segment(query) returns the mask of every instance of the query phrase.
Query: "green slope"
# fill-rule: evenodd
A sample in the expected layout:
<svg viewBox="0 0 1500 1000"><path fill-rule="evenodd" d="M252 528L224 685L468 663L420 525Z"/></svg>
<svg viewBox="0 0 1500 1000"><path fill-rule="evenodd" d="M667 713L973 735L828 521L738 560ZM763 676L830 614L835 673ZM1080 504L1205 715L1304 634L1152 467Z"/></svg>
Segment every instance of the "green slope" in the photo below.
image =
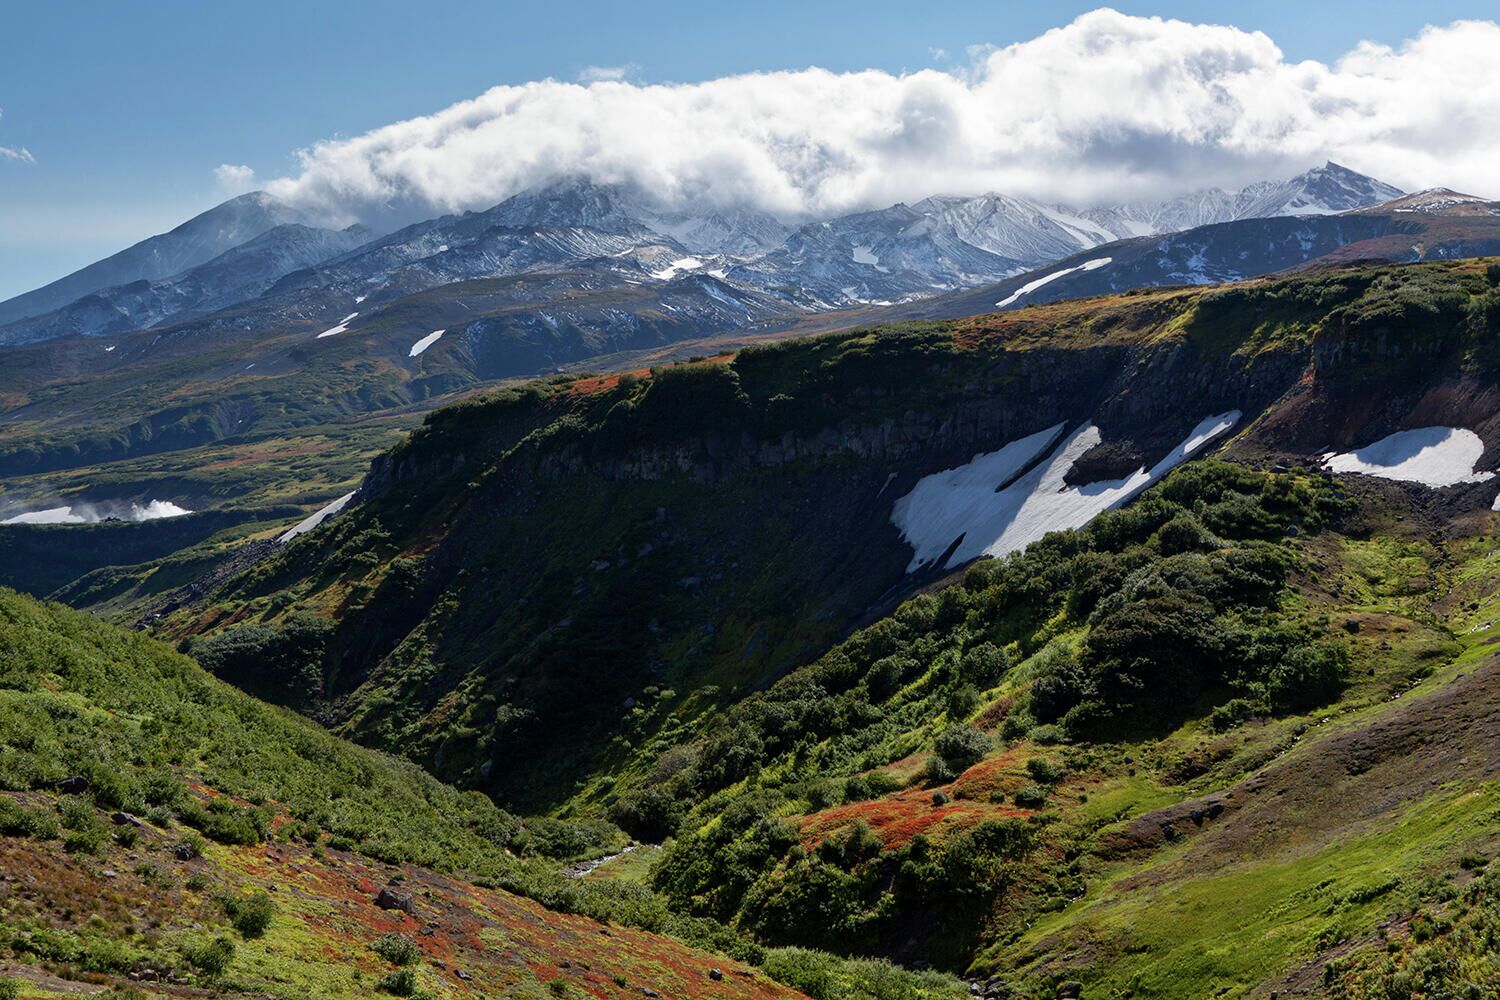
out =
<svg viewBox="0 0 1500 1000"><path fill-rule="evenodd" d="M0 990L15 977L27 995L86 995L102 984L182 996L204 986L235 995L361 997L380 992L397 995L538 997L654 990L680 996L791 997L788 983L830 1000L884 987L913 1000L962 996L953 979L799 952L769 951L714 923L673 914L649 890L609 879L573 880L558 874L559 860L616 849L624 840L609 824L516 819L479 793L454 790L407 762L350 745L296 714L256 701L145 635L114 628L84 614L0 590L0 968ZM395 908L379 901L382 889L394 894Z"/></svg>

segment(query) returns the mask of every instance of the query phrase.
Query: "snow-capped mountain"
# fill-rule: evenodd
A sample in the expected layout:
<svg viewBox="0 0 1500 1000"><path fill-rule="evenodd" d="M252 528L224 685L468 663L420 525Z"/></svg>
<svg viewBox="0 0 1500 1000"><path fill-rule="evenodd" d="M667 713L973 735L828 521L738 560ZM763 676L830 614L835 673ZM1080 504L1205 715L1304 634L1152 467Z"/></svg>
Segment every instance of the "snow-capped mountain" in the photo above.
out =
<svg viewBox="0 0 1500 1000"><path fill-rule="evenodd" d="M374 240L314 270L290 277L273 291L338 297L343 302L371 300L370 306L452 282L503 277L533 270L580 268L613 272L620 281L662 280L677 264L676 270L689 270L705 266L686 247L650 228L625 209L611 188L575 183L517 195L488 210L427 220Z"/></svg>
<svg viewBox="0 0 1500 1000"><path fill-rule="evenodd" d="M235 197L183 223L169 232L152 237L42 287L0 303L0 326L21 318L51 312L95 291L139 281L155 281L172 276L212 259L263 234L274 227L298 221L298 212L261 191Z"/></svg>
<svg viewBox="0 0 1500 1000"><path fill-rule="evenodd" d="M669 236L694 253L717 254L742 257L758 255L772 250L784 242L792 229L770 215L745 208L735 208L726 210L713 210L702 214L684 213L659 214L647 212L642 215L645 224L662 235Z"/></svg>
<svg viewBox="0 0 1500 1000"><path fill-rule="evenodd" d="M643 228L670 239L692 253L718 255L753 256L773 249L785 240L792 229L768 214L741 207L726 209L705 208L700 211L662 211L652 206L643 193L615 185L598 185L582 178L571 178L512 197L484 214L493 224L527 226L568 226L587 227L610 233L634 233Z"/></svg>
<svg viewBox="0 0 1500 1000"><path fill-rule="evenodd" d="M287 224L277 226L203 264L158 281L141 280L95 291L58 310L18 320L0 328L0 344L24 343L72 334L103 335L155 326L169 320L226 308L259 296L285 275L317 265L368 241L371 233L361 225L339 231Z"/></svg>
<svg viewBox="0 0 1500 1000"><path fill-rule="evenodd" d="M1457 192L1448 188L1430 188L1397 198L1377 207L1382 210L1400 214L1449 215L1457 216L1478 215L1494 216L1500 213L1500 202L1494 202L1478 196Z"/></svg>
<svg viewBox="0 0 1500 1000"><path fill-rule="evenodd" d="M289 224L290 209L263 194L245 195L33 293L0 304L0 343L143 328L264 298L255 314L274 318L341 316L369 298L368 308L451 282L504 277L537 270L601 273L620 283L672 281L691 273L710 275L726 287L779 300L792 312L905 301L1002 280L1117 240L1174 232L1238 219L1338 213L1387 201L1400 191L1331 162L1287 181L1257 184L1233 193L1214 188L1159 202L1075 208L993 193L970 197L945 196L791 226L751 209L702 206L665 211L643 190L573 178L518 194L486 210L429 219L379 237L355 230L337 234Z"/></svg>
<svg viewBox="0 0 1500 1000"><path fill-rule="evenodd" d="M793 232L779 248L729 270L729 280L765 289L807 308L823 308L854 303L899 300L996 279L1026 268L1026 262L997 255L961 238L947 213L956 205L951 199L928 199L912 207L904 204L806 225Z"/></svg>
<svg viewBox="0 0 1500 1000"><path fill-rule="evenodd" d="M1170 233L1241 219L1333 214L1385 202L1401 191L1331 162L1286 181L1256 184L1234 193L1211 188L1163 201L1080 209L991 193L972 198L932 197L917 203L850 215L801 227L780 247L729 271L731 277L781 294L809 309L858 303L899 301L996 281L1116 240Z"/></svg>
<svg viewBox="0 0 1500 1000"><path fill-rule="evenodd" d="M1383 203L1401 197L1404 191L1329 161L1324 165L1281 183L1269 182L1252 185L1242 190L1236 198L1236 219L1290 216L1334 214Z"/></svg>
<svg viewBox="0 0 1500 1000"><path fill-rule="evenodd" d="M1252 218L1268 218L1305 215L1327 215L1377 205L1402 195L1399 189L1330 161L1286 181L1255 183L1233 193L1214 187L1159 201L1112 206L1094 206L1077 213L1121 238L1177 232L1201 226Z"/></svg>

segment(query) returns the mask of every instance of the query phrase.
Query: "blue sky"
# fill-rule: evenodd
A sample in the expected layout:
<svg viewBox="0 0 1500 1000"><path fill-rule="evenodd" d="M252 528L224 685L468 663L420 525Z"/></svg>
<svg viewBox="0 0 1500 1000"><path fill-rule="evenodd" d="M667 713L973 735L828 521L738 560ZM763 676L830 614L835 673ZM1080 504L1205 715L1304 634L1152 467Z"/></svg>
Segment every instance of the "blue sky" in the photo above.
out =
<svg viewBox="0 0 1500 1000"><path fill-rule="evenodd" d="M893 73L964 65L969 46L1022 42L1099 5L1074 3L761 2L756 4L652 3L419 3L372 0L226 5L178 2L45 4L0 0L0 146L28 150L35 162L0 157L0 298L26 290L165 228L224 198L212 174L220 163L248 164L263 178L294 171L293 151L322 139L353 135L476 96L492 85L551 78L574 80L590 66L632 66L632 80L688 83L748 71L823 67L837 72L876 67ZM1494 2L1362 3L1117 3L1117 10L1265 30L1291 60L1335 60L1364 38L1395 45L1427 24L1496 16Z"/></svg>

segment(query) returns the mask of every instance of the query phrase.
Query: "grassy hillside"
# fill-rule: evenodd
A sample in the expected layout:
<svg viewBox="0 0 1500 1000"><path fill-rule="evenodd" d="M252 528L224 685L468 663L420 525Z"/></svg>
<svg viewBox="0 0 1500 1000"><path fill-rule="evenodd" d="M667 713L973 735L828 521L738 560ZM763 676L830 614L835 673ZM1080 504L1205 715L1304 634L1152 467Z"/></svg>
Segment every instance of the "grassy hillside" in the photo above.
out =
<svg viewBox="0 0 1500 1000"><path fill-rule="evenodd" d="M195 647L225 677L242 678L264 642L290 675L256 680L265 695L318 713L359 741L404 753L451 781L483 788L526 810L599 805L614 793L598 784L690 735L717 712L822 652L930 580L904 572L911 552L890 522L891 506L922 477L1055 423L1096 422L1107 441L1089 461L1103 479L1153 463L1207 414L1239 408L1252 428L1245 453L1298 457L1405 418L1414 392L1470 371L1473 421L1488 413L1479 374L1493 369L1488 307L1496 295L1482 267L1467 262L1402 268L1360 268L1217 289L1169 290L1058 304L958 322L855 331L745 350L734 357L661 368L643 377L557 378L445 408L374 464L361 505L165 622L166 635L214 644ZM301 649L302 634L279 636L296 614L332 619L331 640Z"/></svg>
<svg viewBox="0 0 1500 1000"><path fill-rule="evenodd" d="M88 616L0 590L0 980L17 979L26 995L91 992L95 985L133 984L169 995L192 995L195 988L281 997L638 995L770 997L796 995L771 977L795 983L812 975L814 996L836 997L889 984L892 998L954 996L953 981L797 952L767 951L712 923L675 916L649 891L618 881L564 879L556 859L616 849L624 840L609 824L516 819L476 792L457 792L406 762L346 744L304 719L232 689L152 639L101 624ZM727 948L740 958L718 957L651 931Z"/></svg>

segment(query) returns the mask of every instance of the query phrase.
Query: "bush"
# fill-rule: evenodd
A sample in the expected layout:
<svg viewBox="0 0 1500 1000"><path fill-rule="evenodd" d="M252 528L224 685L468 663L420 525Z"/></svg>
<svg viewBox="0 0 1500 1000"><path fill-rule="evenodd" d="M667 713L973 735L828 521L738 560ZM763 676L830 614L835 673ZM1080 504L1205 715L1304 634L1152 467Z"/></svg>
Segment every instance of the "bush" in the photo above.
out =
<svg viewBox="0 0 1500 1000"><path fill-rule="evenodd" d="M405 997L411 997L416 992L417 982L415 973L410 968L403 968L391 972L382 977L376 984L378 989L396 996Z"/></svg>
<svg viewBox="0 0 1500 1000"><path fill-rule="evenodd" d="M39 831L45 827L41 814L24 807L6 797L0 797L0 836L21 837L37 836Z"/></svg>
<svg viewBox="0 0 1500 1000"><path fill-rule="evenodd" d="M989 642L984 642L965 651L960 662L960 673L965 680L981 688L989 688L998 682L1011 668L1011 660L1004 650Z"/></svg>
<svg viewBox="0 0 1500 1000"><path fill-rule="evenodd" d="M18 1000L20 993L20 982L10 979L0 979L0 1000Z"/></svg>
<svg viewBox="0 0 1500 1000"><path fill-rule="evenodd" d="M1500 286L1500 263L1491 263L1487 265L1485 273L1488 281L1492 286Z"/></svg>
<svg viewBox="0 0 1500 1000"><path fill-rule="evenodd" d="M1249 698L1237 697L1217 707L1210 712L1207 721L1208 728L1215 732L1225 732L1238 726L1260 714L1263 714L1264 708L1259 702Z"/></svg>
<svg viewBox="0 0 1500 1000"><path fill-rule="evenodd" d="M1052 762L1042 758L1032 758L1027 760L1025 768L1029 776L1039 785L1052 785L1060 781L1066 772L1064 768Z"/></svg>
<svg viewBox="0 0 1500 1000"><path fill-rule="evenodd" d="M1034 742L1040 745L1054 745L1066 742L1066 737L1063 731L1059 726L1051 724L1032 727L1029 731L1028 736Z"/></svg>
<svg viewBox="0 0 1500 1000"><path fill-rule="evenodd" d="M396 966L407 966L416 963L421 957L420 948L412 939L403 934L392 932L382 936L370 944L371 950Z"/></svg>
<svg viewBox="0 0 1500 1000"><path fill-rule="evenodd" d="M275 905L270 896L261 889L247 896L226 896L220 901L234 928L246 939L261 937L269 927L275 912Z"/></svg>
<svg viewBox="0 0 1500 1000"><path fill-rule="evenodd" d="M1044 805L1048 796L1048 788L1033 784L1018 789L1014 795L1014 802L1018 807L1032 809L1039 808Z"/></svg>
<svg viewBox="0 0 1500 1000"><path fill-rule="evenodd" d="M227 971L234 958L235 950L234 942L226 936L220 935L211 939L204 939L187 942L182 949L184 958L200 977L209 982L216 981Z"/></svg>
<svg viewBox="0 0 1500 1000"><path fill-rule="evenodd" d="M1345 682L1348 663L1348 649L1342 644L1326 642L1295 647L1270 670L1265 686L1267 699L1278 711L1303 711L1328 702L1337 697Z"/></svg>
<svg viewBox="0 0 1500 1000"><path fill-rule="evenodd" d="M981 731L970 727L953 725L943 730L934 741L934 753L956 771L961 771L980 760L992 745L991 737Z"/></svg>

